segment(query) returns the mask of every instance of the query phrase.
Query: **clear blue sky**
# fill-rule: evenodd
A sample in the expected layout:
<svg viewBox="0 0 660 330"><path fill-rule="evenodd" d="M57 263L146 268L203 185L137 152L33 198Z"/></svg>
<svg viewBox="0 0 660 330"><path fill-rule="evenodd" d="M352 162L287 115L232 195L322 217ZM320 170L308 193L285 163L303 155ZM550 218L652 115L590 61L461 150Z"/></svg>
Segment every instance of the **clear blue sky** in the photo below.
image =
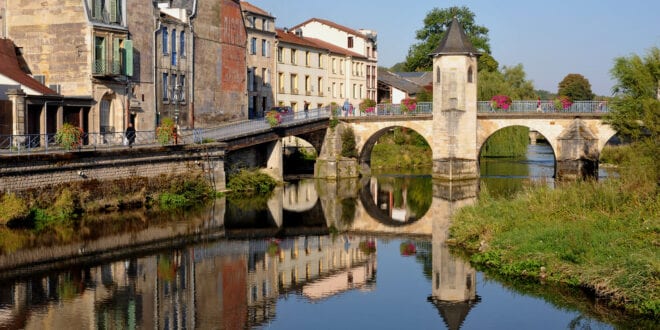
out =
<svg viewBox="0 0 660 330"><path fill-rule="evenodd" d="M543 1L517 0L494 1L490 0L452 1L410 0L404 1L382 0L345 0L323 1L295 0L252 0L247 1L269 12L276 17L276 27L290 27L314 17L327 19L354 29L366 28L378 31L379 65L389 67L404 60L410 46L416 42L415 32L423 26L423 19L432 8L447 8L453 6L465 6L475 13L475 22L488 28L492 54L501 65L523 65L529 79L534 82L535 88L556 92L558 83L569 73L583 74L591 83L593 92L599 95L610 95L613 82L609 73L615 57L626 56L634 53L642 55L653 46L660 47L660 0L571 0Z"/></svg>

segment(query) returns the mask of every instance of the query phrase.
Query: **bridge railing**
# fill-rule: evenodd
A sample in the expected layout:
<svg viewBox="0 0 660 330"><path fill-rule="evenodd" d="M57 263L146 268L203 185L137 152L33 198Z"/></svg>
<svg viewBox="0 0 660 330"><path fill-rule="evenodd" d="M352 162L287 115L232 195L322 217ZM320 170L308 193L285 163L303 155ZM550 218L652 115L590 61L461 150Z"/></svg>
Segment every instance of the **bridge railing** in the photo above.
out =
<svg viewBox="0 0 660 330"><path fill-rule="evenodd" d="M481 113L494 112L520 113L533 112L544 112L567 113L605 113L609 112L608 101L575 101L570 106L565 108L556 106L553 100L514 100L508 109L493 109L491 101L477 101L477 111Z"/></svg>

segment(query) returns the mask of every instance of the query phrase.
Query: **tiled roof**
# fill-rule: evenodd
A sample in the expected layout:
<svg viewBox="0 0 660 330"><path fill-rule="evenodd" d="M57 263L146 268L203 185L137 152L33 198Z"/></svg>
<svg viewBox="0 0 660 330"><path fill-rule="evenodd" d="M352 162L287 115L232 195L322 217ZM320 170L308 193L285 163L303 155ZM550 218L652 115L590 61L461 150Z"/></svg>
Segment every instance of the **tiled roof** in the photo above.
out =
<svg viewBox="0 0 660 330"><path fill-rule="evenodd" d="M415 83L422 86L427 86L432 84L432 72L428 71L423 71L425 72L394 72L394 74L398 75Z"/></svg>
<svg viewBox="0 0 660 330"><path fill-rule="evenodd" d="M463 30L456 18L454 18L451 23L439 45L430 55L477 55L479 54Z"/></svg>
<svg viewBox="0 0 660 330"><path fill-rule="evenodd" d="M255 6L250 3L246 1L241 1L240 4L243 11L245 11L261 15L267 17L274 18L271 14L260 8Z"/></svg>
<svg viewBox="0 0 660 330"><path fill-rule="evenodd" d="M338 54L350 56L356 58L360 58L367 59L367 57L358 53L343 48L327 42L316 38L305 38L311 40L321 47L333 53Z"/></svg>
<svg viewBox="0 0 660 330"><path fill-rule="evenodd" d="M325 49L317 44L310 38L305 38L297 36L294 32L285 32L285 30L276 27L276 38L281 42L305 46L320 49Z"/></svg>
<svg viewBox="0 0 660 330"><path fill-rule="evenodd" d="M358 31L347 27L328 20L317 18L312 18L300 24L299 24L292 28L292 30L296 30L295 29L312 22L319 22L319 23L333 27L337 29L345 32L351 34L364 38L366 38L366 37L363 33L359 32Z"/></svg>
<svg viewBox="0 0 660 330"><path fill-rule="evenodd" d="M16 55L16 51L14 43L9 39L0 39L0 74L1 74L11 79L24 86L44 95L57 95L57 93L51 89L45 86L21 70L18 59Z"/></svg>

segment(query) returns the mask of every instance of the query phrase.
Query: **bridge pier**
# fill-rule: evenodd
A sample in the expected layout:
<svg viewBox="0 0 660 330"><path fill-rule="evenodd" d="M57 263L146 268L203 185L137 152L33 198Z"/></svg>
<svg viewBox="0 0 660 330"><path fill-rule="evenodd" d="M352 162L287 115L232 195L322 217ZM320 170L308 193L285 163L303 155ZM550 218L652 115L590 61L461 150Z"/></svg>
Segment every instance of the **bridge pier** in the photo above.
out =
<svg viewBox="0 0 660 330"><path fill-rule="evenodd" d="M327 128L326 137L321 148L320 154L316 161L314 168L314 177L326 179L351 178L359 177L358 165L358 161L353 158L342 157L342 143L341 134L348 126L345 124L341 123L333 128Z"/></svg>
<svg viewBox="0 0 660 330"><path fill-rule="evenodd" d="M576 118L567 129L560 134L557 139L557 154L555 176L557 180L572 180L598 177L598 158L599 160L598 138L584 122L580 118Z"/></svg>

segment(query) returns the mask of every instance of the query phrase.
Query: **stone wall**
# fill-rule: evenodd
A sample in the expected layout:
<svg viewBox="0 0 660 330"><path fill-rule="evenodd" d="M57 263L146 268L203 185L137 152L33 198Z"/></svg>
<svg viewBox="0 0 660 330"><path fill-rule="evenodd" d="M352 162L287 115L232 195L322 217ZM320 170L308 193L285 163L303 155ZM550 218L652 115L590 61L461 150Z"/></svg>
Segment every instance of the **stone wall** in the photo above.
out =
<svg viewBox="0 0 660 330"><path fill-rule="evenodd" d="M161 175L172 175L192 173L204 173L214 180L216 190L225 190L224 156L225 144L206 144L204 145L188 145L107 150L97 151L68 152L45 154L33 154L14 156L0 156L0 191L18 191L72 182L95 179L100 181L141 177L153 177Z"/></svg>

